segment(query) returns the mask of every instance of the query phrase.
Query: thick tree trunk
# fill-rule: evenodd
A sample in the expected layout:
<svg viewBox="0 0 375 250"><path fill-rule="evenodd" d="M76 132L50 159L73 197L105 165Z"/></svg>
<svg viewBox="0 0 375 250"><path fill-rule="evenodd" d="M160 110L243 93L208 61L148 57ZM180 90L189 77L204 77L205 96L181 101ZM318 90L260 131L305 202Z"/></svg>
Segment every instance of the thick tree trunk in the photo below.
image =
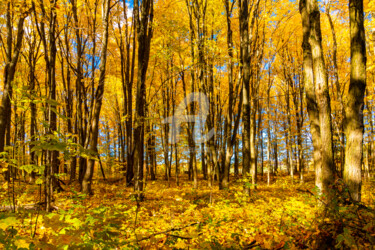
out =
<svg viewBox="0 0 375 250"><path fill-rule="evenodd" d="M311 7L309 1L310 0L300 0L300 12L302 17L303 33L303 67L304 73L303 77L306 94L307 111L309 116L313 147L314 149L313 153L313 157L314 165L316 173L319 173L321 170L321 143L320 132L319 115L317 103L316 98L314 82L313 65L312 52L310 42L309 42L311 33L310 12Z"/></svg>
<svg viewBox="0 0 375 250"><path fill-rule="evenodd" d="M349 0L350 31L351 43L351 67L350 82L345 109L345 130L347 141L345 152L344 180L347 184L352 198L357 201L361 201L361 177L363 154L363 140L364 126L363 119L364 97L366 86L366 45L364 25L363 0Z"/></svg>
<svg viewBox="0 0 375 250"><path fill-rule="evenodd" d="M316 0L300 0L300 12L302 17L303 33L303 49L304 59L303 63L304 73L304 82L306 93L307 110L310 118L310 126L314 150L314 160L316 175L316 185L319 189L321 193L327 193L329 185L332 183L334 169L333 158L330 105L327 76L323 57L323 53L321 43L320 16L318 5Z"/></svg>
<svg viewBox="0 0 375 250"><path fill-rule="evenodd" d="M311 20L311 32L310 41L312 53L313 67L313 71L317 104L319 112L320 135L322 144L321 147L321 159L322 164L320 169L316 173L316 184L322 193L327 193L329 186L333 181L334 175L334 165L332 135L331 112L330 100L327 74L325 66L323 53L321 32L320 23L320 12L318 6L317 0L309 0L311 5L310 22Z"/></svg>

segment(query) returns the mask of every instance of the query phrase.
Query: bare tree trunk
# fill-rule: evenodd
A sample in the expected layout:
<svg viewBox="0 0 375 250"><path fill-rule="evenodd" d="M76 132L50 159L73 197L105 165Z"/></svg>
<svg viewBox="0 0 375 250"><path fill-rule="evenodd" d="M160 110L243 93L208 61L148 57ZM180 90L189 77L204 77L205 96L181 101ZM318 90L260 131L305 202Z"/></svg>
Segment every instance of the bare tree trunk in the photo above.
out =
<svg viewBox="0 0 375 250"><path fill-rule="evenodd" d="M363 141L364 125L363 120L364 98L366 87L366 47L364 23L363 0L349 0L350 31L351 43L351 67L350 82L345 109L345 131L347 140L345 157L344 180L347 184L352 198L357 201L361 201L361 177L363 154Z"/></svg>
<svg viewBox="0 0 375 250"><path fill-rule="evenodd" d="M157 162L156 145L156 139L154 126L152 124L151 129L151 134L152 132L151 139L151 155L150 153L151 159L151 180L156 180L157 176Z"/></svg>
<svg viewBox="0 0 375 250"><path fill-rule="evenodd" d="M242 173L244 178L248 178L250 167L250 99L250 69L249 46L249 33L248 29L249 21L248 0L239 0L239 8L240 14L239 18L240 24L240 34L241 42L240 46L241 50L241 58L243 86L243 116L242 114L243 122L243 142L242 140L243 150L242 154L243 156L243 169ZM250 188L244 185L244 190L246 194L250 195Z"/></svg>
<svg viewBox="0 0 375 250"><path fill-rule="evenodd" d="M66 120L67 126L67 131L70 135L74 134L73 126L72 121L74 119L73 110L73 106L74 102L73 97L73 91L71 85L71 70L69 65L66 67L66 77L64 70L65 66L64 62L67 61L68 65L71 59L69 52L71 48L70 49L69 33L69 29L67 25L64 30L65 32L64 37L64 41L66 53L65 57L63 52L63 44L61 40L60 43L61 50L60 48L62 71L62 77L64 89L66 93L65 97L66 116L69 118ZM76 173L77 161L76 156L72 156L70 160L70 182L72 183L76 178ZM77 138L69 136L72 140L72 141L76 143ZM69 18L68 20L67 22L69 22Z"/></svg>
<svg viewBox="0 0 375 250"><path fill-rule="evenodd" d="M286 139L287 141L287 148L288 146L287 152L288 150L287 154L289 163L290 171L290 175L292 179L292 183L294 179L295 168L293 159L292 144L292 139L291 141L292 135L292 129L290 109L290 87L288 83L287 88L286 98L287 108L287 124L288 128L287 130L288 138Z"/></svg>
<svg viewBox="0 0 375 250"><path fill-rule="evenodd" d="M256 92L254 82L250 83L251 71L251 55L250 51L251 45L254 41L252 40L254 23L257 16L256 14L258 10L260 0L252 3L249 11L249 4L247 0L239 0L239 7L240 36L241 42L240 49L242 69L241 67L243 85L242 91L243 97L243 113L242 117L243 121L243 172L244 178L250 177L250 168L252 171L252 182L256 184L256 147L255 143L256 137L256 100L255 96ZM248 196L250 193L250 186L246 183L244 187L244 191ZM250 26L249 23L249 17L252 16Z"/></svg>
<svg viewBox="0 0 375 250"><path fill-rule="evenodd" d="M302 42L303 51L304 87L305 85L306 95L307 111L309 116L313 147L314 147L313 156L314 166L316 172L320 171L321 167L321 146L320 129L318 109L316 98L314 82L313 67L312 53L311 46L309 41L311 33L310 13L310 9L311 9L309 0L300 0L300 12L302 17L303 33L303 44Z"/></svg>
<svg viewBox="0 0 375 250"><path fill-rule="evenodd" d="M189 121L187 131L188 135L189 153L189 166L188 168L189 180L191 180L193 169L195 168L194 164L196 164L196 144L194 139L195 123ZM192 18L194 8L187 0L186 3L189 15L190 41L190 50L192 61L193 66L195 62L195 48L194 43L195 35L193 21L193 16ZM195 71L193 68L191 71L191 87L190 89L191 93L195 93ZM188 113L192 115L195 114L195 103L193 102L187 106ZM206 179L205 164L203 157L202 158L202 168L205 180ZM183 79L184 97L187 98L187 92L185 84Z"/></svg>
<svg viewBox="0 0 375 250"><path fill-rule="evenodd" d="M300 12L302 17L303 31L304 74L304 79L306 94L307 108L311 123L311 131L314 149L314 161L316 173L316 185L319 189L321 193L327 194L328 188L333 180L334 166L333 158L332 137L331 114L330 101L328 89L328 83L321 43L320 16L318 5L316 0L302 0L300 3Z"/></svg>
<svg viewBox="0 0 375 250"><path fill-rule="evenodd" d="M298 107L296 107L296 111L298 115L297 124L297 136L298 150L298 154L300 166L300 182L303 183L304 181L304 162L303 151L304 153L303 146L303 140L302 136L303 130L302 132L303 126L303 120L304 115L303 106L303 89L301 81L298 81L298 90L299 97L296 97L295 105Z"/></svg>
<svg viewBox="0 0 375 250"><path fill-rule="evenodd" d="M77 0L72 0L72 9L74 25L75 27L74 32L76 40L77 48L76 59L77 61L75 66L76 80L75 79L76 87L76 118L75 133L79 135L78 138L78 143L83 147L85 146L86 136L87 138L86 131L87 123L85 117L85 113L87 113L83 111L83 106L86 106L86 100L84 92L85 87L83 81L83 59L84 49L82 35L82 31L81 31L78 17L77 4ZM83 156L78 157L79 169L79 174L78 179L80 184L82 184L83 177L86 170L87 165L87 161ZM77 163L77 159L73 159L73 163L71 166L71 175L75 175L75 168ZM95 5L95 12L97 7ZM72 181L76 178L72 179Z"/></svg>
<svg viewBox="0 0 375 250"><path fill-rule="evenodd" d="M95 103L94 108L92 114L91 129L89 130L91 134L87 135L90 137L88 147L92 152L98 153L97 145L98 143L99 125L99 121L102 104L102 101L104 93L105 81L106 70L107 52L108 36L108 32L110 9L110 0L103 1L103 43L100 58L100 66L99 68L100 72L98 86L95 93ZM92 194L92 179L94 171L95 161L94 159L89 159L85 173L83 177L82 184L82 192L88 194Z"/></svg>
<svg viewBox="0 0 375 250"><path fill-rule="evenodd" d="M225 3L226 14L227 24L227 46L229 59L228 66L229 64L228 81L229 87L228 106L228 110L225 116L224 135L224 141L225 145L222 146L223 152L224 157L223 158L222 169L223 175L220 181L219 186L220 189L229 189L229 180L231 160L233 155L233 146L232 142L234 142L232 139L234 133L235 137L236 130L232 132L232 124L234 103L233 82L233 66L234 68L233 59L233 42L231 22L231 18L233 7L235 2L233 1L231 5L229 0L227 0L223 3Z"/></svg>
<svg viewBox="0 0 375 250"><path fill-rule="evenodd" d="M318 169L316 177L316 184L322 193L327 193L329 186L332 182L334 177L334 165L333 150L332 135L331 112L330 100L327 74L324 62L320 24L320 12L318 6L317 0L311 0L311 11L310 15L311 27L311 32L310 41L312 53L313 67L313 71L317 104L319 112L320 134L322 143L321 147L322 161L321 169Z"/></svg>
<svg viewBox="0 0 375 250"><path fill-rule="evenodd" d="M200 6L197 0L194 3L194 12L196 19L196 24L198 37L197 41L198 53L198 76L199 90L204 92L208 96L210 102L211 100L211 93L212 95L211 86L207 84L207 62L205 59L205 46L206 32L206 28L205 24L207 4L207 0L204 0ZM208 162L210 170L210 176L207 178L212 178L212 176L214 173L216 165L216 155L214 142L214 138L212 136L207 143L207 152L210 156L211 162ZM213 127L212 119L214 114L210 111L206 124L202 124L202 117L200 117L202 129L206 125L207 131L210 131ZM193 182L194 188L198 188L198 169L196 163L193 168ZM200 149L204 150L204 144L203 142ZM212 185L212 179L209 180L209 185ZM200 97L199 95L199 103L202 103ZM211 105L209 110L212 111L211 107ZM203 153L202 155L202 161L203 159ZM206 79L205 76L205 72L206 74ZM198 108L201 109L201 107Z"/></svg>
<svg viewBox="0 0 375 250"><path fill-rule="evenodd" d="M257 112L255 95L253 86L252 88L252 94L251 96L252 100L250 122L250 167L252 183L252 184L255 190L256 189L257 179L257 157L258 153L257 151L256 136L257 132L256 115Z"/></svg>
<svg viewBox="0 0 375 250"><path fill-rule="evenodd" d="M25 19L28 13L21 14L17 26L17 33L15 46L13 51L12 45L13 41L12 36L12 23L11 2L7 2L6 24L7 36L6 59L3 78L4 86L1 99L0 114L0 152L4 152L5 138L5 133L9 123L10 125L9 117L11 117L11 109L12 87L12 83L14 79L17 64L22 44L24 32L23 28Z"/></svg>
<svg viewBox="0 0 375 250"><path fill-rule="evenodd" d="M36 75L35 73L37 61L39 57L39 51L41 43L40 41L37 41L35 28L30 35L30 39L28 39L28 52L27 61L29 68L29 74L28 78L29 84L29 93L33 101L36 94ZM37 107L35 102L31 101L30 104L30 141L36 141L37 127L36 119L37 117ZM29 151L30 149L30 163L36 165L38 164L38 158L33 149L34 145L30 144ZM33 170L30 174L29 182L31 183L34 182L36 173Z"/></svg>
<svg viewBox="0 0 375 250"><path fill-rule="evenodd" d="M55 8L51 8L47 19L47 15L45 7L42 1L40 1L40 6L42 14L42 19L49 20L48 39L46 34L44 21L40 22L36 21L38 32L42 40L45 52L44 54L46 65L48 88L48 95L50 100L56 100L56 56L57 52L56 41L56 36L57 16ZM48 164L45 170L46 178L45 188L46 198L46 211L50 212L53 192L54 187L61 189L57 179L55 178L54 174L59 172L59 165L58 158L59 152L55 151L47 151L47 160ZM48 110L46 119L49 123L48 133L52 135L57 129L57 114L56 116L57 109L55 104L51 103L47 104L47 110ZM55 6L57 0L51 1L51 5ZM37 17L37 13L34 6L35 20Z"/></svg>
<svg viewBox="0 0 375 250"><path fill-rule="evenodd" d="M125 162L125 154L126 152L126 164L124 163L124 167L123 170L126 171L126 183L130 183L134 176L133 165L133 134L132 130L133 114L132 104L133 98L133 83L134 77L135 55L136 44L135 39L135 29L133 29L133 34L132 45L131 47L131 38L132 28L129 32L129 25L127 13L128 8L125 1L123 1L123 12L125 24L125 35L123 36L122 28L120 24L122 20L118 20L118 29L120 33L120 39L118 43L117 41L120 51L121 69L121 73L123 96L123 114L125 118L125 122L123 134L126 138L122 142L122 149L121 149L123 160ZM131 48L132 47L132 60L130 60ZM130 27L134 28L134 25Z"/></svg>
<svg viewBox="0 0 375 250"><path fill-rule="evenodd" d="M326 14L328 18L329 23L332 35L333 43L333 48L332 46L333 51L332 58L334 68L333 69L334 77L334 81L336 88L336 98L339 103L339 107L337 119L337 125L339 132L338 136L340 143L340 165L341 175L343 172L345 161L345 143L344 122L345 112L344 107L343 96L343 92L340 85L338 70L337 54L337 50L338 46L337 44L336 33L334 27L333 21L330 12L330 1L326 7Z"/></svg>
<svg viewBox="0 0 375 250"><path fill-rule="evenodd" d="M137 82L136 105L135 130L134 133L134 156L135 180L134 191L137 192L137 196L139 200L143 200L144 196L143 192L144 186L143 180L144 156L144 128L146 92L146 88L145 84L150 52L150 46L152 35L153 9L153 0L143 0L139 6L138 0L134 0L134 18L138 42L138 65ZM140 8L142 12L138 12Z"/></svg>
<svg viewBox="0 0 375 250"><path fill-rule="evenodd" d="M271 150L272 152L271 145L272 138L271 131L271 117L270 98L270 91L272 86L271 75L271 69L269 69L269 81L267 91L267 103L266 112L268 116L267 125L267 185L270 185L270 180L271 164L272 160L271 159Z"/></svg>

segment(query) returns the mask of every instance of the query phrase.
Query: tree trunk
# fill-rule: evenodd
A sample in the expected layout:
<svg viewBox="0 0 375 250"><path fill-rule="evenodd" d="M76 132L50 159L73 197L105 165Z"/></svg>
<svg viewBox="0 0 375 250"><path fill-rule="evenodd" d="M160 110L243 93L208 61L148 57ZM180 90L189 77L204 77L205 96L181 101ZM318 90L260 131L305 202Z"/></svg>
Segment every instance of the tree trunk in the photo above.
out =
<svg viewBox="0 0 375 250"><path fill-rule="evenodd" d="M344 180L347 184L352 198L356 201L361 201L361 177L363 154L363 140L364 126L363 119L364 97L366 86L366 46L364 24L363 0L349 0L350 31L351 43L351 67L350 82L346 105L345 106L345 130L347 141L345 152Z"/></svg>
<svg viewBox="0 0 375 250"><path fill-rule="evenodd" d="M326 14L328 18L329 23L332 35L333 42L333 46L332 48L333 52L332 57L333 66L334 81L336 88L336 98L339 103L339 107L338 114L336 117L338 130L338 135L340 143L340 165L341 175L343 172L345 161L345 142L344 125L344 121L345 113L343 99L343 93L340 84L338 71L337 52L338 45L337 44L336 33L334 27L333 21L330 12L330 1L326 7Z"/></svg>
<svg viewBox="0 0 375 250"><path fill-rule="evenodd" d="M307 110L310 118L310 126L314 150L314 162L316 174L316 185L319 189L319 193L327 193L329 185L333 182L333 161L331 124L330 103L328 88L327 76L323 58L323 53L321 43L320 16L318 5L316 0L300 0L300 12L302 17L303 31L303 49L304 59L303 63L304 73L304 82L306 93Z"/></svg>
<svg viewBox="0 0 375 250"><path fill-rule="evenodd" d="M8 124L10 124L9 117L11 117L11 109L12 87L12 83L14 79L17 64L21 48L22 48L22 43L24 32L23 28L25 19L27 15L25 13L21 15L17 25L17 33L15 46L13 52L12 45L13 40L12 37L12 25L11 21L12 17L11 8L11 2L8 2L7 6L6 23L7 36L6 59L3 78L4 86L1 99L0 114L0 152L4 152L5 138L5 134Z"/></svg>
<svg viewBox="0 0 375 250"><path fill-rule="evenodd" d="M243 112L242 116L243 122L243 138L242 143L243 147L242 151L243 159L243 178L248 178L250 167L250 102L249 98L250 86L250 69L249 46L249 33L248 29L249 21L248 0L239 0L239 10L240 34L241 44L240 42L241 57L243 88L242 92L243 96ZM245 185L244 187L244 191L248 196L250 193L250 188Z"/></svg>
<svg viewBox="0 0 375 250"><path fill-rule="evenodd" d="M329 186L333 181L334 175L334 165L333 150L332 135L331 112L330 100L327 74L324 61L322 43L320 23L320 12L318 6L317 0L309 0L311 3L311 11L310 15L311 27L311 32L310 41L312 53L313 67L313 71L315 87L316 97L319 113L320 135L322 144L321 149L322 164L320 169L318 169L316 177L316 184L322 193L327 193Z"/></svg>
<svg viewBox="0 0 375 250"><path fill-rule="evenodd" d="M103 4L103 42L100 58L100 66L99 68L100 72L98 86L96 90L95 97L95 103L94 108L92 114L92 120L90 125L91 127L89 136L90 140L89 139L88 149L97 154L98 152L97 146L98 142L99 126L99 121L102 104L102 101L104 93L105 81L106 70L107 52L108 36L108 32L110 9L110 0L106 0ZM89 159L83 178L82 183L82 192L88 194L92 194L92 179L94 171L95 161L94 159Z"/></svg>
<svg viewBox="0 0 375 250"><path fill-rule="evenodd" d="M134 157L135 181L134 190L137 194L138 199L142 201L144 197L143 191L144 187L143 179L144 157L144 129L146 90L145 82L149 59L151 38L152 38L153 6L153 0L143 0L140 7L139 5L138 0L134 0L134 17L137 34L138 44L138 63L137 82L136 105L135 130L134 133ZM139 7L141 11L139 14Z"/></svg>
<svg viewBox="0 0 375 250"><path fill-rule="evenodd" d="M234 2L230 4L230 0L226 0L225 3L226 14L227 26L227 47L229 59L228 66L229 64L228 81L229 94L228 99L228 109L227 113L225 117L224 132L224 141L225 145L222 146L223 150L223 164L222 168L223 176L219 185L219 189L229 189L229 181L231 160L233 155L233 145L234 141L233 139L236 135L236 130L232 131L232 124L234 104L233 81L233 66L234 68L233 59L233 40L231 22L231 17L233 9Z"/></svg>

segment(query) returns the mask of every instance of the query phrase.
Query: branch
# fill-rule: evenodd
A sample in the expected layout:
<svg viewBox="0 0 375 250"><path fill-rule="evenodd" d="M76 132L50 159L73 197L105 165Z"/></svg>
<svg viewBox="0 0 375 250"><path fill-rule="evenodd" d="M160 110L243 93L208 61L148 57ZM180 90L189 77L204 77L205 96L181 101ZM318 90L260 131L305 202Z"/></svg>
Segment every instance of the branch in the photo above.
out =
<svg viewBox="0 0 375 250"><path fill-rule="evenodd" d="M307 189L305 190L297 188L296 190L301 192L305 192L310 194L314 196L315 196L315 194L311 192L311 191ZM318 197L316 198L326 206L328 206L328 204L324 201Z"/></svg>
<svg viewBox="0 0 375 250"><path fill-rule="evenodd" d="M157 235L164 234L168 236L177 237L183 239L191 239L193 238L180 236L169 234L169 232L179 231L188 227L192 227L191 226L203 224L204 223L199 222L195 222L178 228L174 228L160 232L155 233L150 235L146 237L144 237L138 240L135 241L139 242L145 240L147 240Z"/></svg>

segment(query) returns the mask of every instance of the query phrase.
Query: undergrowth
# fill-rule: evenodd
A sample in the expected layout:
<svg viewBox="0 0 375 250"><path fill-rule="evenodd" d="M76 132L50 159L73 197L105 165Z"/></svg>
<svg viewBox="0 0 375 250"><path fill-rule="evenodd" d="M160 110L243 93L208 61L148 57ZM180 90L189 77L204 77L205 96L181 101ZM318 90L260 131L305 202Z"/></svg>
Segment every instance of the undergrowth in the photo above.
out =
<svg viewBox="0 0 375 250"><path fill-rule="evenodd" d="M280 177L270 186L263 182L253 189L250 196L245 196L242 191L243 184L238 181L231 183L230 190L219 191L217 187L208 188L206 181L200 180L200 189L193 189L192 184L185 179L180 186L171 185L169 189L166 181L147 182L144 202L137 201L132 194L132 189L121 182L94 182L95 194L91 197L80 194L76 185L65 186L66 191L55 195L55 206L59 209L51 213L38 210L19 210L14 213L4 212L0 214L0 247L8 249L157 249L238 249L267 249L336 248L340 249L351 248L368 248L375 243L374 182L366 181L363 190L363 203L354 203L346 196L344 184L331 187L337 194L332 206L322 205L314 192L313 176L306 176L305 183L301 184L286 177ZM36 186L19 183L15 190L18 202L24 204L33 202L40 199L40 194ZM0 194L5 204L8 199L8 188L5 184L1 189Z"/></svg>

